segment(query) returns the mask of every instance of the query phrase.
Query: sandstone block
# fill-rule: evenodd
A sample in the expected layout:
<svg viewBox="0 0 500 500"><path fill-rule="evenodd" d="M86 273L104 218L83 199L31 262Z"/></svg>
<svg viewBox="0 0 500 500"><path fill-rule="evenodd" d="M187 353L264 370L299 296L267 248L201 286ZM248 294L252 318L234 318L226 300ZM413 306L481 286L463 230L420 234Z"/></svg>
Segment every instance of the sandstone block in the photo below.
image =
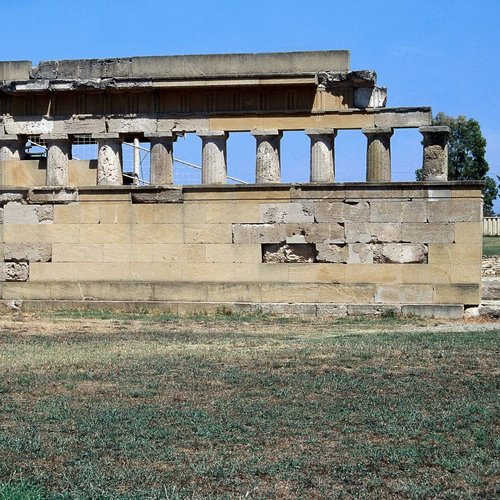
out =
<svg viewBox="0 0 500 500"><path fill-rule="evenodd" d="M182 188L165 188L159 191L145 192L136 192L132 191L131 196L133 203L182 203L183 201Z"/></svg>
<svg viewBox="0 0 500 500"><path fill-rule="evenodd" d="M54 189L52 188L37 188L28 190L28 203L69 203L78 201L78 190L69 188Z"/></svg>
<svg viewBox="0 0 500 500"><path fill-rule="evenodd" d="M481 245L482 241L482 237L483 229L481 222L456 222L455 225L455 242L458 244L476 244Z"/></svg>
<svg viewBox="0 0 500 500"><path fill-rule="evenodd" d="M343 317L347 316L347 304L316 304L316 315L319 317Z"/></svg>
<svg viewBox="0 0 500 500"><path fill-rule="evenodd" d="M103 262L103 244L83 244L75 243L77 244L54 243L52 246L52 262L66 263L91 262Z"/></svg>
<svg viewBox="0 0 500 500"><path fill-rule="evenodd" d="M314 208L315 220L318 222L339 222L339 223L344 221L344 203L341 201L318 201L314 203Z"/></svg>
<svg viewBox="0 0 500 500"><path fill-rule="evenodd" d="M455 263L451 265L451 283L466 283L477 284L481 283L481 265L479 260L478 262L470 264Z"/></svg>
<svg viewBox="0 0 500 500"><path fill-rule="evenodd" d="M377 244L373 245L374 257L373 256L374 263L427 263L427 259L428 249L426 245L422 244L389 243L388 243L384 244Z"/></svg>
<svg viewBox="0 0 500 500"><path fill-rule="evenodd" d="M280 243L286 241L286 224L232 224L233 242L237 244L244 243Z"/></svg>
<svg viewBox="0 0 500 500"><path fill-rule="evenodd" d="M287 243L301 243L299 242L310 243L338 242L340 243L344 242L344 226L337 223L305 223L301 224L286 224L287 239Z"/></svg>
<svg viewBox="0 0 500 500"><path fill-rule="evenodd" d="M428 318L445 319L461 319L464 314L464 310L463 305L443 304L410 304L406 305L402 305L401 312L403 316L412 316Z"/></svg>
<svg viewBox="0 0 500 500"><path fill-rule="evenodd" d="M364 201L354 202L343 202L343 220L346 222L364 222L368 221L369 215L369 211L370 207L368 202Z"/></svg>
<svg viewBox="0 0 500 500"><path fill-rule="evenodd" d="M109 132L126 133L134 133L155 132L157 129L157 122L156 118L108 118L107 122L108 130Z"/></svg>
<svg viewBox="0 0 500 500"><path fill-rule="evenodd" d="M479 284L453 284L451 285L434 285L434 298L433 303L442 304L453 304L474 305L478 305L481 300L481 292Z"/></svg>
<svg viewBox="0 0 500 500"><path fill-rule="evenodd" d="M305 264L298 263L294 264L286 264L281 266L288 266L288 282L307 283L326 283L330 284L335 283L341 283L345 282L345 270L347 266L341 263L325 263Z"/></svg>
<svg viewBox="0 0 500 500"><path fill-rule="evenodd" d="M414 200L410 201L394 200L372 200L370 203L370 211L369 222L375 222L386 223L391 222L395 223L402 222L427 222L427 208L428 204L426 200Z"/></svg>
<svg viewBox="0 0 500 500"><path fill-rule="evenodd" d="M270 204L260 204L260 222L267 223L293 223L314 222L314 214L313 205L306 203L274 203Z"/></svg>
<svg viewBox="0 0 500 500"><path fill-rule="evenodd" d="M345 241L348 243L369 243L372 239L371 231L368 223L355 223L347 222L345 225Z"/></svg>
<svg viewBox="0 0 500 500"><path fill-rule="evenodd" d="M363 304L347 304L347 310L348 316L379 316L391 314L392 315L401 315L401 306L393 304L389 305Z"/></svg>
<svg viewBox="0 0 500 500"><path fill-rule="evenodd" d="M226 243L228 244L232 242L232 229L230 224L186 224L183 226L184 230L184 242L196 244L205 243Z"/></svg>
<svg viewBox="0 0 500 500"><path fill-rule="evenodd" d="M22 281L27 281L29 276L29 264L22 262L23 263L13 262L5 262L1 264L0 271L0 281L5 282L13 281L17 282Z"/></svg>
<svg viewBox="0 0 500 500"><path fill-rule="evenodd" d="M433 298L434 290L432 285L385 285L377 286L375 294L375 301L378 303L399 303L403 304L414 303L433 303Z"/></svg>
<svg viewBox="0 0 500 500"><path fill-rule="evenodd" d="M262 303L260 306L260 310L262 314L271 315L278 315L283 317L304 316L316 316L316 308L315 304L293 303L294 304L271 303Z"/></svg>
<svg viewBox="0 0 500 500"><path fill-rule="evenodd" d="M311 263L315 261L316 251L313 244L264 244L262 250L262 262L269 263L294 263L298 262L305 263Z"/></svg>
<svg viewBox="0 0 500 500"><path fill-rule="evenodd" d="M261 283L262 302L290 303L316 303L318 298L319 285L315 283L271 283Z"/></svg>
<svg viewBox="0 0 500 500"><path fill-rule="evenodd" d="M416 223L402 223L402 241L410 243L453 243L455 240L455 224L437 223L424 223L420 224Z"/></svg>
<svg viewBox="0 0 500 500"><path fill-rule="evenodd" d="M38 224L39 220L36 208L36 206L30 205L24 205L16 203L8 203L4 208L4 224Z"/></svg>
<svg viewBox="0 0 500 500"><path fill-rule="evenodd" d="M180 224L133 224L128 226L131 230L131 243L168 243L175 244L184 242L184 232L190 228L185 228ZM104 241L104 243L119 243L122 241ZM122 242L126 242L126 234L124 233ZM128 225L121 225L126 228ZM196 241L188 241L192 243Z"/></svg>
<svg viewBox="0 0 500 500"><path fill-rule="evenodd" d="M369 264L373 263L373 252L372 245L363 243L348 243L348 257L347 264L365 263ZM366 281L370 281L369 279Z"/></svg>
<svg viewBox="0 0 500 500"><path fill-rule="evenodd" d="M345 266L345 274L346 282L351 283L402 283L402 269L403 265L399 266L380 264L359 263L361 264L353 264Z"/></svg>
<svg viewBox="0 0 500 500"><path fill-rule="evenodd" d="M373 303L374 300L375 286L371 284L324 284L320 286L318 303L344 304Z"/></svg>
<svg viewBox="0 0 500 500"><path fill-rule="evenodd" d="M21 193L11 193L5 192L0 194L0 205L2 205L11 202L21 202L24 198L23 194Z"/></svg>
<svg viewBox="0 0 500 500"><path fill-rule="evenodd" d="M349 254L349 249L347 245L343 244L316 244L317 255L316 260L319 262L346 263L347 263Z"/></svg>
<svg viewBox="0 0 500 500"><path fill-rule="evenodd" d="M242 201L236 202L230 201L232 202L221 203L215 202L207 203L206 208L206 223L258 223L260 219L260 207L258 203L248 202ZM200 222L199 218L198 220L192 222ZM183 206L187 209L186 205Z"/></svg>
<svg viewBox="0 0 500 500"><path fill-rule="evenodd" d="M49 262L51 259L52 249L50 244L46 243L4 243L4 261L23 262Z"/></svg>
<svg viewBox="0 0 500 500"><path fill-rule="evenodd" d="M235 302L261 302L261 291L259 283L210 283L207 288L208 294L208 301L215 302L222 302L226 301Z"/></svg>
<svg viewBox="0 0 500 500"><path fill-rule="evenodd" d="M35 208L39 223L52 223L54 219L54 209L53 205L40 205Z"/></svg>
<svg viewBox="0 0 500 500"><path fill-rule="evenodd" d="M450 200L444 200L440 202L433 202L428 203L428 218L429 222L439 222L443 223L448 222L482 222L482 206L479 200L471 199L452 199Z"/></svg>

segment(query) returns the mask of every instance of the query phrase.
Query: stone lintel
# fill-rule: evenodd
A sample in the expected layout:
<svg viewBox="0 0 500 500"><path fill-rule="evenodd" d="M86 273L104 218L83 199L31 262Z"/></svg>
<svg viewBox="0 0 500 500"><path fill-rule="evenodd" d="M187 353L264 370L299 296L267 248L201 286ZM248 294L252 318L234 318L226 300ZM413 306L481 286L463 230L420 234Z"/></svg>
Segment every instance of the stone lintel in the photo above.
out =
<svg viewBox="0 0 500 500"><path fill-rule="evenodd" d="M337 132L337 129L331 128L313 128L309 129L305 129L305 134L309 136L325 135L329 135L336 136Z"/></svg>
<svg viewBox="0 0 500 500"><path fill-rule="evenodd" d="M54 141L68 140L69 138L68 134L41 134L40 137L41 140Z"/></svg>
<svg viewBox="0 0 500 500"><path fill-rule="evenodd" d="M184 135L181 133L175 132L171 130L167 131L147 132L144 133L144 138L149 139L147 138L154 139L171 138L175 141L178 137L180 135Z"/></svg>

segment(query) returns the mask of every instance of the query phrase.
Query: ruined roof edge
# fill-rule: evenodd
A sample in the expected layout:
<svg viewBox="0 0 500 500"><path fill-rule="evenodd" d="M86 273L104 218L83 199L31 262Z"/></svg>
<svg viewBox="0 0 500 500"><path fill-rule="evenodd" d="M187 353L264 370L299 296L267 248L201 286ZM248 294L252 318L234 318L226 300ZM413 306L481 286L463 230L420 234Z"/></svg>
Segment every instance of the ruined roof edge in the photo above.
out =
<svg viewBox="0 0 500 500"><path fill-rule="evenodd" d="M349 70L350 51L344 50L231 54L155 56L103 59L82 59L40 62L38 66L31 68L31 61L0 61L0 80L59 79L129 78L208 78L222 76L246 76L268 74L300 74L324 71L344 72Z"/></svg>

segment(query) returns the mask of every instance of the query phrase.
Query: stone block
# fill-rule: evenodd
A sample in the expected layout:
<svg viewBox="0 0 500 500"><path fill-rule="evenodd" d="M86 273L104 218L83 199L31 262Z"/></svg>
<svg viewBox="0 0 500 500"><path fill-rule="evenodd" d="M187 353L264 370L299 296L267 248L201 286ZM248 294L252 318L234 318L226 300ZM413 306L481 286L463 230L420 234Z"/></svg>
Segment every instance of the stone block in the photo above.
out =
<svg viewBox="0 0 500 500"><path fill-rule="evenodd" d="M359 264L352 264L345 266L345 278L347 283L402 283L402 266L389 265L385 264L375 264L361 263Z"/></svg>
<svg viewBox="0 0 500 500"><path fill-rule="evenodd" d="M233 242L237 244L248 243L280 243L286 241L286 224L233 224L232 227Z"/></svg>
<svg viewBox="0 0 500 500"><path fill-rule="evenodd" d="M113 133L135 133L139 134L151 132L155 132L157 129L157 122L156 118L144 118L127 117L123 118L107 118L107 131Z"/></svg>
<svg viewBox="0 0 500 500"><path fill-rule="evenodd" d="M262 262L267 263L311 263L315 261L316 253L315 246L312 244L262 244Z"/></svg>
<svg viewBox="0 0 500 500"><path fill-rule="evenodd" d="M80 237L79 242L85 244L125 244L131 242L132 232L135 236L136 233L131 231L131 225L127 224L83 224L79 226L80 232ZM143 232L148 236L153 236L154 232L147 224L146 227L152 231L148 233L145 227ZM60 227L58 224L54 227Z"/></svg>
<svg viewBox="0 0 500 500"><path fill-rule="evenodd" d="M52 250L50 243L4 243L4 261L21 262L48 262L51 260Z"/></svg>
<svg viewBox="0 0 500 500"><path fill-rule="evenodd" d="M184 227L180 224L133 224L127 227L129 227L131 231L131 243L170 243L172 244L184 242ZM120 243L120 241L109 241L109 243ZM124 240L126 239L126 235L124 235Z"/></svg>
<svg viewBox="0 0 500 500"><path fill-rule="evenodd" d="M289 303L301 303L305 302L310 303L316 303L318 299L319 287L318 283L302 283L298 284L292 283L262 283L261 286L262 302Z"/></svg>
<svg viewBox="0 0 500 500"><path fill-rule="evenodd" d="M337 242L341 243L345 241L344 226L337 223L303 223L301 224L286 224L287 243L314 243Z"/></svg>
<svg viewBox="0 0 500 500"><path fill-rule="evenodd" d="M258 223L260 219L260 207L258 203L245 201L239 201L237 202L232 201L223 203L215 202L209 202L206 206L206 222L211 223Z"/></svg>
<svg viewBox="0 0 500 500"><path fill-rule="evenodd" d="M57 225L51 224L9 224L3 226L4 236L4 241L12 243L29 243L33 242L46 243L78 243L80 226L73 224L61 224Z"/></svg>
<svg viewBox="0 0 500 500"><path fill-rule="evenodd" d="M78 190L70 188L62 188L58 189L50 188L45 188L33 188L28 191L27 199L29 203L50 203L59 204L70 203L78 201L79 197Z"/></svg>
<svg viewBox="0 0 500 500"><path fill-rule="evenodd" d="M298 264L266 263L241 263L239 264L234 264L234 273L236 282L270 282L274 283L279 282L289 282L289 266L294 268L302 266L302 264ZM309 266L311 264L303 264Z"/></svg>
<svg viewBox="0 0 500 500"><path fill-rule="evenodd" d="M4 208L4 224L38 224L39 221L36 209L36 206L30 205L24 205L16 203L8 203Z"/></svg>
<svg viewBox="0 0 500 500"><path fill-rule="evenodd" d="M482 244L482 237L483 231L482 222L456 222L455 225L455 242L458 244Z"/></svg>
<svg viewBox="0 0 500 500"><path fill-rule="evenodd" d="M36 212L38 219L39 223L53 223L54 219L54 209L53 205L38 205L40 206L36 206Z"/></svg>
<svg viewBox="0 0 500 500"><path fill-rule="evenodd" d="M425 284L425 283L442 284L449 284L451 273L449 264L432 265L428 264L417 265L413 264L402 264L393 267L400 268L402 275L402 283Z"/></svg>
<svg viewBox="0 0 500 500"><path fill-rule="evenodd" d="M475 262L477 263L467 264L455 263L451 265L451 283L468 283L477 284L481 283L481 262Z"/></svg>
<svg viewBox="0 0 500 500"><path fill-rule="evenodd" d="M40 282L63 281L73 282L74 281L78 281L78 266L73 263L56 263L53 262L49 263L30 263L30 282Z"/></svg>
<svg viewBox="0 0 500 500"><path fill-rule="evenodd" d="M301 223L314 222L314 210L312 204L304 203L291 202L289 203L282 203L260 204L260 222L265 223Z"/></svg>
<svg viewBox="0 0 500 500"><path fill-rule="evenodd" d="M479 200L471 199L448 199L438 202L428 202L428 218L429 222L482 222L482 205Z"/></svg>
<svg viewBox="0 0 500 500"><path fill-rule="evenodd" d="M347 263L349 254L349 247L345 244L316 244L317 255L316 260L319 262L346 263Z"/></svg>
<svg viewBox="0 0 500 500"><path fill-rule="evenodd" d="M46 283L34 283L30 281L28 282L8 282L2 283L2 293L3 299L10 300L17 300L50 299L51 297L50 286Z"/></svg>
<svg viewBox="0 0 500 500"><path fill-rule="evenodd" d="M194 283L192 282L162 282L164 283L156 282L154 284L154 296L155 300L168 301L188 301L199 302L208 301L208 288L209 284L205 282Z"/></svg>
<svg viewBox="0 0 500 500"><path fill-rule="evenodd" d="M312 264L306 263L305 264L298 263L294 264L289 264L288 275L288 282L313 283L341 283L345 282L345 271L346 267L344 264L334 263L316 263Z"/></svg>
<svg viewBox="0 0 500 500"><path fill-rule="evenodd" d="M369 223L363 223L359 222L357 223L347 222L345 225L345 241L348 243L368 243L372 240L371 229Z"/></svg>
<svg viewBox="0 0 500 500"><path fill-rule="evenodd" d="M427 206L428 204L426 200L414 200L410 201L394 200L372 200L370 203L370 210L369 221L372 222L389 223L408 222L427 222Z"/></svg>
<svg viewBox="0 0 500 500"><path fill-rule="evenodd" d="M110 300L114 301L123 300L136 300L141 301L148 300L154 300L154 287L153 283L149 283L139 282L140 283L117 281L119 282L106 282L102 283L102 289L101 296L103 300Z"/></svg>
<svg viewBox="0 0 500 500"><path fill-rule="evenodd" d="M455 240L455 224L439 223L424 223L420 224L416 223L402 223L402 241L410 243L453 243Z"/></svg>
<svg viewBox="0 0 500 500"><path fill-rule="evenodd" d="M183 203L183 192L181 188L162 188L161 190L138 192L131 191L131 195L132 203L150 203L154 204L161 203Z"/></svg>
<svg viewBox="0 0 500 500"><path fill-rule="evenodd" d="M449 285L434 285L434 300L431 302L438 304L452 304L477 305L481 302L481 288L479 284L453 284Z"/></svg>
<svg viewBox="0 0 500 500"><path fill-rule="evenodd" d="M0 264L0 282L23 282L28 280L29 276L29 264L24 262L5 262Z"/></svg>
<svg viewBox="0 0 500 500"><path fill-rule="evenodd" d="M347 304L319 304L319 302L316 306L316 313L317 317L343 317L347 316Z"/></svg>
<svg viewBox="0 0 500 500"><path fill-rule="evenodd" d="M235 282L235 277L234 264L224 263L182 263L181 266L182 272L180 280L185 281L226 282Z"/></svg>
<svg viewBox="0 0 500 500"><path fill-rule="evenodd" d="M483 300L500 300L500 280L496 277L487 278L483 277L482 280L482 296Z"/></svg>
<svg viewBox="0 0 500 500"><path fill-rule="evenodd" d="M462 319L464 314L464 309L463 305L447 304L409 304L407 305L403 305L401 309L401 314L404 316L414 316L424 318L447 319Z"/></svg>
<svg viewBox="0 0 500 500"><path fill-rule="evenodd" d="M316 222L336 222L340 223L344 221L344 203L341 201L326 201L322 200L314 203L314 214Z"/></svg>
<svg viewBox="0 0 500 500"><path fill-rule="evenodd" d="M330 284L327 283L320 285L318 301L320 303L343 304L374 303L375 286L371 284Z"/></svg>
<svg viewBox="0 0 500 500"><path fill-rule="evenodd" d="M103 244L76 244L54 243L52 246L52 262L71 262L75 263L82 262L103 262Z"/></svg>
<svg viewBox="0 0 500 500"><path fill-rule="evenodd" d="M370 316L399 315L401 314L401 306L396 304L387 305L377 304L347 304L347 312L348 316Z"/></svg>
<svg viewBox="0 0 500 500"><path fill-rule="evenodd" d="M383 244L373 244L373 250L374 254L373 259L374 263L399 263L427 263L428 249L426 245L422 244L390 243Z"/></svg>
<svg viewBox="0 0 500 500"><path fill-rule="evenodd" d="M167 263L180 262L190 262L197 263L206 262L206 248L211 245L193 244L145 244L140 245L131 245L130 262L160 262Z"/></svg>
<svg viewBox="0 0 500 500"><path fill-rule="evenodd" d="M0 205L3 205L10 202L19 202L19 203L23 201L24 197L23 193L13 193L5 192L0 194Z"/></svg>
<svg viewBox="0 0 500 500"><path fill-rule="evenodd" d="M64 133L69 134L81 134L104 133L106 132L106 121L104 117L93 117L82 115L74 115L71 119L65 120L63 125Z"/></svg>
<svg viewBox="0 0 500 500"><path fill-rule="evenodd" d="M375 302L384 304L391 303L398 303L402 304L415 303L432 303L433 301L434 288L431 284L427 285L423 284L420 285L416 284L414 285L406 284L404 285L383 285L377 286L375 293Z"/></svg>
<svg viewBox="0 0 500 500"><path fill-rule="evenodd" d="M232 243L232 228L230 224L186 224L183 226L184 230L184 242L197 244L206 243Z"/></svg>
<svg viewBox="0 0 500 500"><path fill-rule="evenodd" d="M208 301L219 302L223 302L227 301L234 302L261 302L261 289L259 283L211 283L207 285Z"/></svg>
<svg viewBox="0 0 500 500"><path fill-rule="evenodd" d="M331 200L339 200L343 201L345 198L345 186L342 184L315 185L309 184L295 184L290 187L290 199L295 200L297 199L318 200L326 201Z"/></svg>
<svg viewBox="0 0 500 500"><path fill-rule="evenodd" d="M316 316L316 308L315 304L294 303L290 304L276 303L264 303L260 304L260 314L269 315L276 315L282 317L305 316Z"/></svg>
<svg viewBox="0 0 500 500"><path fill-rule="evenodd" d="M370 208L368 201L361 201L357 202L354 201L350 202L343 202L343 221L348 222L364 222L368 221Z"/></svg>
<svg viewBox="0 0 500 500"><path fill-rule="evenodd" d="M348 243L348 255L347 264L355 264L359 263L366 264L373 264L373 249L371 244L359 243Z"/></svg>
<svg viewBox="0 0 500 500"><path fill-rule="evenodd" d="M453 244L441 244L437 243L428 245L428 258L429 264L453 264L478 264L481 262L482 252L482 247L479 242L474 244L457 243Z"/></svg>
<svg viewBox="0 0 500 500"><path fill-rule="evenodd" d="M132 210L133 206L128 203L104 203L98 204L99 216L99 224L130 224L132 217Z"/></svg>

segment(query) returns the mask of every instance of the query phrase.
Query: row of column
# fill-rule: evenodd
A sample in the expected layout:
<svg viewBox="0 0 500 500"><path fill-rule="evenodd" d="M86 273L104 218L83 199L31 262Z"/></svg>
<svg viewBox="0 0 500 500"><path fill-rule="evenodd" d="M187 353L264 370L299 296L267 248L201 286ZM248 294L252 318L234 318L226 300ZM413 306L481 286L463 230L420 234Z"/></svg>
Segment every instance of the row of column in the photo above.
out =
<svg viewBox="0 0 500 500"><path fill-rule="evenodd" d="M304 131L310 137L310 182L335 182L334 142L337 133L336 129L308 129ZM423 180L447 180L448 168L448 158L447 143L449 127L430 126L419 129L423 136ZM392 128L371 128L361 130L367 138L366 171L366 181L371 182L389 182L391 178L390 140L393 133ZM228 133L224 131L202 131L197 134L202 139L202 184L222 184L226 182L227 170L227 160L226 147ZM282 132L278 130L251 131L256 140L256 183L279 183L281 178L280 147ZM98 143L97 185L122 185L122 172L121 149L123 140L118 133L96 133L91 135ZM149 141L151 146L150 153L151 184L156 185L173 184L173 144L177 138L177 134L173 132L144 133L144 138ZM47 170L46 185L51 186L64 186L68 184L68 167L71 156L71 140L67 134L46 134L39 137L47 144ZM25 142L16 135L0 135L0 160L22 159Z"/></svg>

